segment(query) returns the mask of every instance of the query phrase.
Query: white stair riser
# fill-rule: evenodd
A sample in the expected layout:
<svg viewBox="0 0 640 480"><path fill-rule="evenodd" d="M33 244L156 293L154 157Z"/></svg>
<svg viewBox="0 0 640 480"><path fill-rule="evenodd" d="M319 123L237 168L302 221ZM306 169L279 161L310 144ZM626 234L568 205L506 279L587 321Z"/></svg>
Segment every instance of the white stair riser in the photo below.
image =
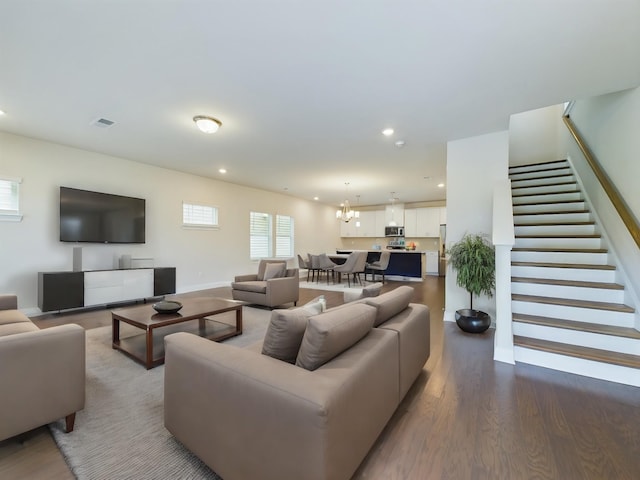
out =
<svg viewBox="0 0 640 480"><path fill-rule="evenodd" d="M521 277L578 281L602 282L615 283L615 270L603 270L589 269L545 267L535 266L523 266L513 265L511 271L512 277Z"/></svg>
<svg viewBox="0 0 640 480"><path fill-rule="evenodd" d="M518 346L514 347L514 355L516 362L519 362L571 373L633 386L640 387L640 372L636 369L587 360L530 349Z"/></svg>
<svg viewBox="0 0 640 480"><path fill-rule="evenodd" d="M516 282L512 282L511 290L513 294L519 294L568 299L603 302L624 304L624 290L599 288L582 287L547 284Z"/></svg>
<svg viewBox="0 0 640 480"><path fill-rule="evenodd" d="M514 211L514 222L517 224L532 224L547 223L551 222L558 223L588 222L592 220L590 212L568 213L567 212L557 213L517 214Z"/></svg>
<svg viewBox="0 0 640 480"><path fill-rule="evenodd" d="M565 161L555 163L551 164L534 164L518 166L514 166L511 168L509 168L509 175L522 173L529 172L539 172L542 170L547 170L550 168L564 168L569 167L569 162Z"/></svg>
<svg viewBox="0 0 640 480"><path fill-rule="evenodd" d="M526 205L513 205L513 214L524 213L553 212L580 211L578 212L585 210L586 206L584 200L579 202L553 203L549 203Z"/></svg>
<svg viewBox="0 0 640 480"><path fill-rule="evenodd" d="M543 202L547 203L550 202L559 202L577 200L583 200L582 195L580 191L574 191L576 192L571 192L559 194L535 195L524 195L525 191L520 195L513 191L514 196L512 198L513 205L531 204L535 204Z"/></svg>
<svg viewBox="0 0 640 480"><path fill-rule="evenodd" d="M524 251L511 251L511 257L512 261L525 262L554 263L568 263L579 264L606 265L608 262L608 253L570 252L546 252Z"/></svg>
<svg viewBox="0 0 640 480"><path fill-rule="evenodd" d="M567 344L634 355L640 355L640 340L629 338L595 333L524 323L514 321L513 326L513 334L519 336L533 338Z"/></svg>
<svg viewBox="0 0 640 480"><path fill-rule="evenodd" d="M573 183L575 184L563 185L536 186L514 189L512 193L516 195L523 195L540 194L542 193L547 194L558 193L556 192L578 191L577 184Z"/></svg>
<svg viewBox="0 0 640 480"><path fill-rule="evenodd" d="M595 225L526 225L524 226L516 226L514 230L516 236L523 235L591 235L597 233L596 230Z"/></svg>
<svg viewBox="0 0 640 480"><path fill-rule="evenodd" d="M535 171L537 170L529 171L523 171L519 172L509 171L509 177L512 182L530 178L550 176L573 175L573 171L568 165L563 168L557 168L553 170L547 171Z"/></svg>
<svg viewBox="0 0 640 480"><path fill-rule="evenodd" d="M529 302L524 302L512 300L512 312L516 313L577 321L585 322L589 322L601 325L609 325L632 328L634 323L634 313L629 313L577 307L558 305Z"/></svg>
<svg viewBox="0 0 640 480"><path fill-rule="evenodd" d="M512 188L516 188L528 186L536 186L553 185L562 183L573 182L575 181L575 177L571 174L567 175L557 176L550 178L542 178L524 179L512 180L511 184Z"/></svg>
<svg viewBox="0 0 640 480"><path fill-rule="evenodd" d="M542 238L537 238L516 238L514 246L518 248L525 248L529 247L534 248L564 248L587 249L597 249L601 248L602 242L601 238L597 237L589 238L560 238L556 237Z"/></svg>

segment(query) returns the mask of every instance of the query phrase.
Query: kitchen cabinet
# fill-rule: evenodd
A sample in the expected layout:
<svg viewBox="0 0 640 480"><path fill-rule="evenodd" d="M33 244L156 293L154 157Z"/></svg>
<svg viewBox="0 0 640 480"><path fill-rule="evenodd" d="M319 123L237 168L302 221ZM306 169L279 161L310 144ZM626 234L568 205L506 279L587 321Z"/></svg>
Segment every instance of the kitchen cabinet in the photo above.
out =
<svg viewBox="0 0 640 480"><path fill-rule="evenodd" d="M404 226L402 225L404 218L404 204L396 204L392 206L390 205L385 207L385 225L391 225Z"/></svg>
<svg viewBox="0 0 640 480"><path fill-rule="evenodd" d="M426 251L426 260L425 265L426 263L425 273L429 275L439 275L439 264L440 260L438 251Z"/></svg>
<svg viewBox="0 0 640 480"><path fill-rule="evenodd" d="M446 207L440 207L440 224L446 224Z"/></svg>
<svg viewBox="0 0 640 480"><path fill-rule="evenodd" d="M360 211L359 218L353 218L349 223L341 222L340 229L340 233L341 237L384 237L385 217L385 210L369 210L367 211Z"/></svg>
<svg viewBox="0 0 640 480"><path fill-rule="evenodd" d="M418 237L417 220L417 209L406 209L404 213L404 217L405 237Z"/></svg>

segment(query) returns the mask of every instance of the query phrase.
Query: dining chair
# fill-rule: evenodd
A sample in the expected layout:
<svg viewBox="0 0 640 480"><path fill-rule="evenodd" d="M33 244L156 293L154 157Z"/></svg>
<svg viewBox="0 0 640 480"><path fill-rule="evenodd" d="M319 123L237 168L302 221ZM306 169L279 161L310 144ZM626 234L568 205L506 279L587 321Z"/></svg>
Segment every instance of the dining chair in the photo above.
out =
<svg viewBox="0 0 640 480"><path fill-rule="evenodd" d="M391 252L387 250L381 252L379 260L367 264L365 270L365 282L367 278L367 273L371 273L372 278L372 282L375 282L375 274L382 274L382 282L384 285L385 279L385 273L388 267L389 261L391 256Z"/></svg>
<svg viewBox="0 0 640 480"><path fill-rule="evenodd" d="M349 287L351 287L351 276L353 276L354 283L359 279L361 284L360 273L363 273L366 265L367 253L366 251L353 251L347 258L344 264L335 266L333 271L341 276L341 275L346 273Z"/></svg>

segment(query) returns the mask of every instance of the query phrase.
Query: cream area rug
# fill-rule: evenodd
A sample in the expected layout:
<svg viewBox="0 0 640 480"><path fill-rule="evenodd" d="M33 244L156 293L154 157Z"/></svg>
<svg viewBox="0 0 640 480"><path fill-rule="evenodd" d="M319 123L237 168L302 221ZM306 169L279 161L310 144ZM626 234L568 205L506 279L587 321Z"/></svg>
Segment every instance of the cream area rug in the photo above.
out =
<svg viewBox="0 0 640 480"><path fill-rule="evenodd" d="M86 400L85 409L77 413L74 432L65 434L63 420L49 425L57 443L74 475L81 480L220 479L217 475L184 447L163 427L163 395L164 365L147 371L143 366L111 347L111 327L107 326L86 331ZM224 341L228 344L247 346L263 338L271 316L271 311L244 306L243 311L243 334ZM136 331L122 324L122 337ZM231 311L227 320L231 324L236 317ZM216 319L225 318L220 314Z"/></svg>

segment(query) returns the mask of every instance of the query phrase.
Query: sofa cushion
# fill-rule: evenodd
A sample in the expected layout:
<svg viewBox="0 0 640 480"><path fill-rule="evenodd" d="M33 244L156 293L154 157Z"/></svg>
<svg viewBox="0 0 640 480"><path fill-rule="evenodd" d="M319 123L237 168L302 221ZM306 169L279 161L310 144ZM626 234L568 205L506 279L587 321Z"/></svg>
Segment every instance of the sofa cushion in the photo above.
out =
<svg viewBox="0 0 640 480"><path fill-rule="evenodd" d="M267 280L276 278L280 278L284 277L286 269L286 263L270 263L266 265L263 280Z"/></svg>
<svg viewBox="0 0 640 480"><path fill-rule="evenodd" d="M367 299L366 304L376 307L377 313L374 326L378 326L385 322L395 315L407 308L412 298L414 291L412 287L406 286L400 286L400 287L374 298Z"/></svg>
<svg viewBox="0 0 640 480"><path fill-rule="evenodd" d="M34 331L38 331L40 329L30 321L28 322L22 322L0 325L0 337L16 334Z"/></svg>
<svg viewBox="0 0 640 480"><path fill-rule="evenodd" d="M296 361L296 365L309 370L315 370L355 344L371 331L377 313L375 309L365 304L354 304L347 307L335 310L330 310L310 318L307 325Z"/></svg>
<svg viewBox="0 0 640 480"><path fill-rule="evenodd" d="M321 297L317 297L301 307L287 310L274 310L263 342L262 353L271 357L291 363L295 363L305 331L308 319L312 316L322 312L323 304Z"/></svg>
<svg viewBox="0 0 640 480"><path fill-rule="evenodd" d="M266 293L266 289L267 285L265 281L247 281L245 282L232 282L232 289L237 290L260 293Z"/></svg>
<svg viewBox="0 0 640 480"><path fill-rule="evenodd" d="M27 317L21 312L17 310L0 310L0 325L10 324L15 323L19 323L30 322L29 318Z"/></svg>

